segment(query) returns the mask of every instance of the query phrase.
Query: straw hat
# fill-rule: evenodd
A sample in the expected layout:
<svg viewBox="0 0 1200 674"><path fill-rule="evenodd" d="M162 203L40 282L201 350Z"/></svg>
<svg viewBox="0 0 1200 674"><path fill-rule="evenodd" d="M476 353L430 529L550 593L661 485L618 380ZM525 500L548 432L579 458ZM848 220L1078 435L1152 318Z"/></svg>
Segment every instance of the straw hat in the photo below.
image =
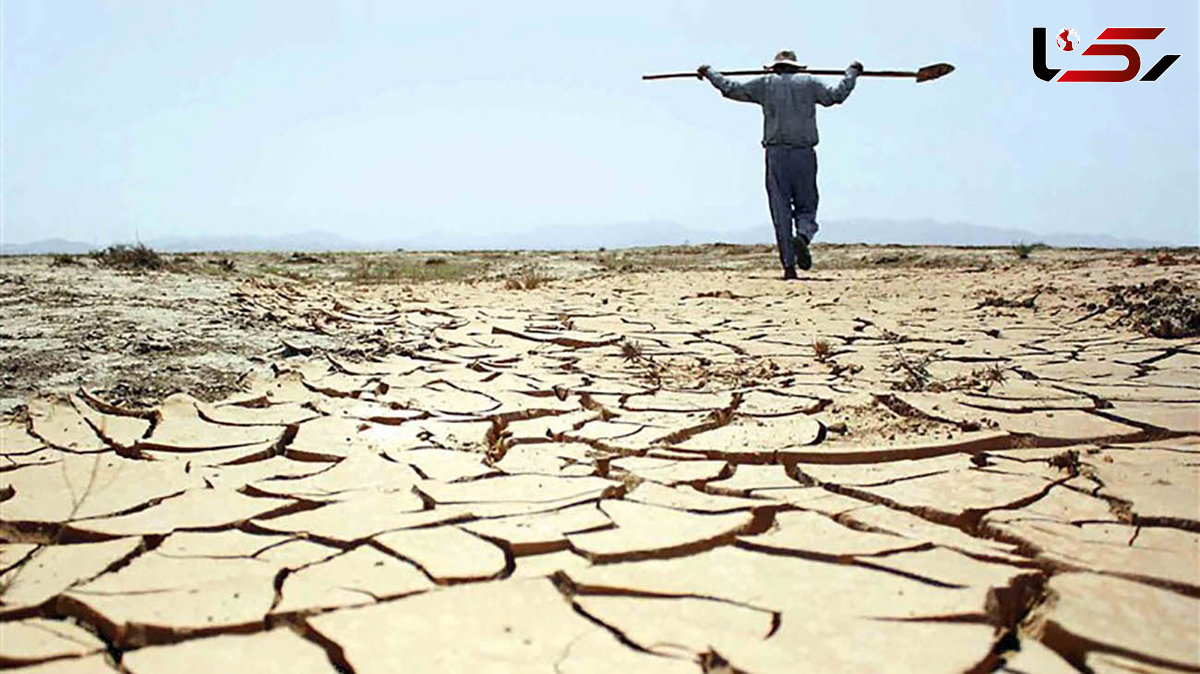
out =
<svg viewBox="0 0 1200 674"><path fill-rule="evenodd" d="M787 66L801 70L807 69L807 66L798 62L796 55L792 50L781 50L775 55L772 63L764 66L766 69L772 69L778 66Z"/></svg>

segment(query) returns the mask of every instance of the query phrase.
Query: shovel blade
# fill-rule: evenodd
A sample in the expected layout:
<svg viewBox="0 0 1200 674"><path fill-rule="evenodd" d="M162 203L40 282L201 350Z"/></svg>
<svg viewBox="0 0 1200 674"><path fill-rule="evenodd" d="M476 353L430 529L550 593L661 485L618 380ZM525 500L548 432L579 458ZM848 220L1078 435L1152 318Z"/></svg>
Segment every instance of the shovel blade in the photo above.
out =
<svg viewBox="0 0 1200 674"><path fill-rule="evenodd" d="M946 63L939 63L923 67L918 70L916 76L916 82L920 83L939 78L946 75L955 70L953 65Z"/></svg>

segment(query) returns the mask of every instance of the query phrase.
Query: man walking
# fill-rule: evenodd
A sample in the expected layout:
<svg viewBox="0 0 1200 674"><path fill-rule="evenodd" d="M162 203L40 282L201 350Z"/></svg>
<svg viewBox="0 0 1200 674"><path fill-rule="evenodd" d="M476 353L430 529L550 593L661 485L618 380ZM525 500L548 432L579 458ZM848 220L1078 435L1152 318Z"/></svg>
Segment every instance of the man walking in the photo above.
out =
<svg viewBox="0 0 1200 674"><path fill-rule="evenodd" d="M796 279L796 267L807 271L812 265L809 245L818 229L816 218L818 195L816 182L817 164L814 147L818 142L814 105L829 106L843 102L850 94L863 67L857 60L846 69L844 79L834 88L801 73L806 67L798 63L794 51L779 51L769 66L771 73L743 83L729 80L707 65L701 65L697 71L727 98L738 101L756 103L762 107L764 120L762 144L766 154L766 186L770 211L785 279Z"/></svg>

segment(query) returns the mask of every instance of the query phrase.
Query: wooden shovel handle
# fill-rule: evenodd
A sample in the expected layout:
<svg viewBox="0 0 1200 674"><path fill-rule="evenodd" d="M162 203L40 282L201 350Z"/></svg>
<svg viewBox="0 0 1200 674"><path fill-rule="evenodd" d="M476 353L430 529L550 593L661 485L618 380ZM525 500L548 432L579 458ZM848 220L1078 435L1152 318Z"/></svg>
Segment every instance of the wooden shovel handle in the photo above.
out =
<svg viewBox="0 0 1200 674"><path fill-rule="evenodd" d="M895 71L889 70L863 71L859 76L874 77L901 78L915 78L919 82L929 81L948 74L954 70L954 66L944 63L940 63L924 67L917 71ZM666 79L698 78L702 77L697 71L643 75L642 79L647 81ZM749 76L770 74L772 71L765 69L749 70L719 71L723 76ZM845 69L805 69L798 72L803 74L816 75L841 75L845 73Z"/></svg>

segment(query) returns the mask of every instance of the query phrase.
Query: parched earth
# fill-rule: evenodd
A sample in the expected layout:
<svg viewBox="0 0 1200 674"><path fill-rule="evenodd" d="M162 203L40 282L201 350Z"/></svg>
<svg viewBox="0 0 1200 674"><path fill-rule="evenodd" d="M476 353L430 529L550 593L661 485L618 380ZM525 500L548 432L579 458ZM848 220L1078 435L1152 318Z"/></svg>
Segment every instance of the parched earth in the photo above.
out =
<svg viewBox="0 0 1200 674"><path fill-rule="evenodd" d="M1039 263L982 261L927 267L876 262L812 272L798 284L777 281L767 259L711 271L587 271L548 281L360 285L272 276L124 276L85 267L67 291L83 297L56 307L20 303L47 290L44 262L6 269L6 312L24 307L31 314L2 324L15 345L26 330L69 341L95 322L89 359L46 362L59 346L34 342L11 352L6 398L21 401L0 427L0 664L22 672L309 671L782 672L811 671L1200 672L1200 338L1187 329L1196 296L1196 257L1145 265L1130 254L1054 253ZM180 378L135 392L138 361L149 376L172 364ZM132 320L112 297L143 295L145 316ZM104 319L126 326L118 339L86 307L103 304ZM25 370L41 364L43 387Z"/></svg>

